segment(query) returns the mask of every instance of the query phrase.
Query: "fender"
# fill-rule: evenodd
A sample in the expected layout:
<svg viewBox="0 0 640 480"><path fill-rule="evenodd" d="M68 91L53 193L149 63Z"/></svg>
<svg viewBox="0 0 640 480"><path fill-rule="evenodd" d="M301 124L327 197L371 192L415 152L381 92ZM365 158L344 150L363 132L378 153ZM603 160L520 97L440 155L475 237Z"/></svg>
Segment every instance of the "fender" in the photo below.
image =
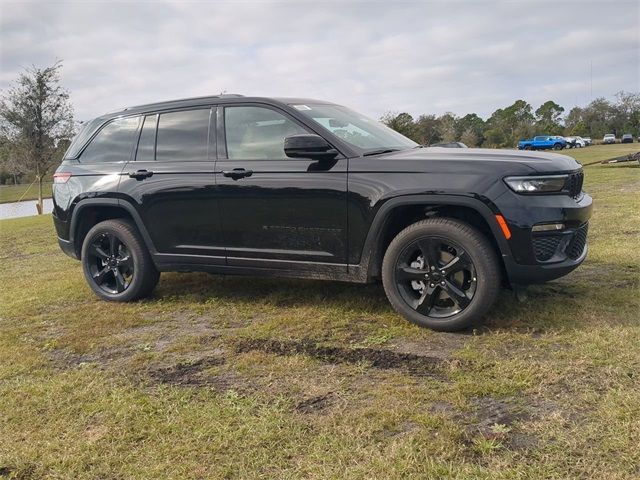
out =
<svg viewBox="0 0 640 480"><path fill-rule="evenodd" d="M110 198L101 198L99 199L84 199L79 201L76 205L73 212L70 227L69 239L73 241L75 240L77 226L80 213L84 208L97 206L114 207L121 208L128 212L142 236L145 244L152 256L157 252L150 236L138 212L132 204L125 200ZM76 249L81 246L75 246Z"/></svg>
<svg viewBox="0 0 640 480"><path fill-rule="evenodd" d="M378 209L372 222L364 243L361 261L357 268L362 274L366 273L370 279L372 273L371 270L374 265L374 256L376 248L380 241L384 225L390 217L392 210L397 207L411 205L447 206L461 206L469 208L480 214L490 228L494 238L499 248L503 261L507 264L511 264L511 255L509 246L501 231L494 214L499 213L497 207L488 201L483 201L478 198L459 195L425 194L396 196L388 200Z"/></svg>

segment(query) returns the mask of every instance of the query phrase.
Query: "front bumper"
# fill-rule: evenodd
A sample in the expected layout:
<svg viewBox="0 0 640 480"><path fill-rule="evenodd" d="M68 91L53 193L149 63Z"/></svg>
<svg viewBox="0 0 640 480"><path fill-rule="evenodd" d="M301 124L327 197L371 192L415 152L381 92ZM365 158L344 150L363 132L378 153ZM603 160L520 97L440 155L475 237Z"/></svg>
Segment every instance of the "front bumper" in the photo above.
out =
<svg viewBox="0 0 640 480"><path fill-rule="evenodd" d="M592 213L593 204L592 199L588 194L583 194L578 200L565 195L549 195L531 196L519 195L509 191L499 198L496 205L506 220L512 235L508 242L512 255L502 255L510 284L522 285L546 282L564 276L579 266L587 256L588 248L587 235L588 223ZM565 229L555 232L532 232L533 225L546 223L564 223Z"/></svg>

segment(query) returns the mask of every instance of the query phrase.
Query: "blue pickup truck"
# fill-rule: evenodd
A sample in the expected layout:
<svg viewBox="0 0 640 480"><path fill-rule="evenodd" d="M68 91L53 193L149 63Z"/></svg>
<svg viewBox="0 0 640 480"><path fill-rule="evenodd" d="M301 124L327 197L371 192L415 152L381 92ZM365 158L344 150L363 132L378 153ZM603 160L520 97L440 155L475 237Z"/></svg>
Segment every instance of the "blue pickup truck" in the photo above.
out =
<svg viewBox="0 0 640 480"><path fill-rule="evenodd" d="M559 150L563 149L567 146L567 142L563 137L546 135L544 136L536 136L531 139L523 140L519 141L518 146L518 150L539 150L552 149Z"/></svg>

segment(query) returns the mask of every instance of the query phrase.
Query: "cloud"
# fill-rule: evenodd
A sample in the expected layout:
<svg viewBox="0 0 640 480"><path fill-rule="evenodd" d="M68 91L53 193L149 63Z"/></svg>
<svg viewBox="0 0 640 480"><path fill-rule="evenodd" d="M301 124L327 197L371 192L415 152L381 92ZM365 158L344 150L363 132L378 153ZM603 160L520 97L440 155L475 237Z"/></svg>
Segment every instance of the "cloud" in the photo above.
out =
<svg viewBox="0 0 640 480"><path fill-rule="evenodd" d="M0 6L0 88L6 88L23 66L52 64L57 58L64 61L63 81L71 93L78 119L86 119L120 107L160 100L218 93L224 91L251 95L316 97L342 103L375 117L389 110L413 113L476 112L483 116L522 97L536 106L551 98L567 108L597 96L611 97L619 90L638 91L640 83L640 40L637 26L640 6L636 1L618 2L615 8L603 7L602 3L565 1L473 2L251 2L241 1L213 3L151 3L3 2Z"/></svg>

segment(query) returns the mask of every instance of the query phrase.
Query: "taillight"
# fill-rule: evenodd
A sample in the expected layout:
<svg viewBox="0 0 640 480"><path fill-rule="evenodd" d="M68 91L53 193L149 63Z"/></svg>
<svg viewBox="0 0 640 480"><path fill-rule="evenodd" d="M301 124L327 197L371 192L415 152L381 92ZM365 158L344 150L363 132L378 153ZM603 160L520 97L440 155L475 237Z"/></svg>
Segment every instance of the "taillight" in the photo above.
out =
<svg viewBox="0 0 640 480"><path fill-rule="evenodd" d="M65 183L71 178L72 174L67 172L58 172L54 173L53 178L55 184L63 184Z"/></svg>

